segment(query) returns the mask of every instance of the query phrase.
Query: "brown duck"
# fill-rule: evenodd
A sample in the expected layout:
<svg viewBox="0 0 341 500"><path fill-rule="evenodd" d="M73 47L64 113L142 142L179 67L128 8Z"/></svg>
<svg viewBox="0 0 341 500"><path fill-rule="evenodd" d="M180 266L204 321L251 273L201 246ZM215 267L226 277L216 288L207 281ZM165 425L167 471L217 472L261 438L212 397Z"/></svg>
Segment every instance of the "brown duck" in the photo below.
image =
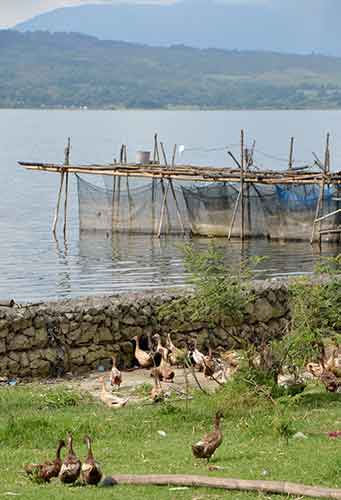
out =
<svg viewBox="0 0 341 500"><path fill-rule="evenodd" d="M150 395L150 399L154 402L160 402L164 400L165 396L164 392L161 385L159 375L157 371L154 371L154 376L153 374L154 380L154 386L151 391Z"/></svg>
<svg viewBox="0 0 341 500"><path fill-rule="evenodd" d="M111 386L116 386L119 390L121 383L122 385L122 374L118 369L116 366L116 357L114 354L112 357L112 361L113 363L111 372L110 381Z"/></svg>
<svg viewBox="0 0 341 500"><path fill-rule="evenodd" d="M92 442L90 436L85 436L84 441L87 447L88 452L87 457L81 468L81 479L83 483L90 485L97 485L100 481L102 477L102 473L99 465L96 461L93 455L92 448Z"/></svg>
<svg viewBox="0 0 341 500"><path fill-rule="evenodd" d="M153 364L153 359L150 353L143 351L140 347L139 340L140 342L140 338L139 336L135 336L132 340L134 340L136 345L134 355L140 366L140 367L145 368L150 368Z"/></svg>
<svg viewBox="0 0 341 500"><path fill-rule="evenodd" d="M203 361L204 368L203 372L205 377L209 378L213 376L215 372L216 364L212 354L212 350L213 349L209 348L209 352L207 356L204 356Z"/></svg>
<svg viewBox="0 0 341 500"><path fill-rule="evenodd" d="M214 419L214 430L204 436L201 440L194 444L192 446L193 455L197 458L207 459L207 463L208 462L216 450L221 444L223 439L223 435L220 426L220 422L223 416L221 412L217 412Z"/></svg>
<svg viewBox="0 0 341 500"><path fill-rule="evenodd" d="M66 456L61 468L59 475L60 481L66 484L71 484L75 482L79 478L81 470L81 463L79 459L74 452L73 447L73 438L71 433L68 434L67 445L68 455Z"/></svg>
<svg viewBox="0 0 341 500"><path fill-rule="evenodd" d="M46 482L50 482L51 479L58 476L62 466L61 453L62 448L66 446L64 440L60 440L57 448L56 455L55 459L51 461L47 461L41 464L28 464L24 466L24 469L29 476L33 479L37 481Z"/></svg>

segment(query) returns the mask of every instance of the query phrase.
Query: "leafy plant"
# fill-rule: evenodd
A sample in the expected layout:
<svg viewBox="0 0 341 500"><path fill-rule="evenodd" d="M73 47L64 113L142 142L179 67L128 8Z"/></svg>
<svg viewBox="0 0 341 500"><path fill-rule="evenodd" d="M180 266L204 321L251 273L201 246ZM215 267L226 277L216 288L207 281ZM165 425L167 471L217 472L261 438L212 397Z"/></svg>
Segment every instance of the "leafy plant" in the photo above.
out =
<svg viewBox="0 0 341 500"><path fill-rule="evenodd" d="M197 251L191 244L184 245L184 264L188 275L187 280L193 289L193 293L189 296L182 296L175 299L169 304L160 306L158 315L161 320L167 317L174 318L174 327L176 328L178 319L187 318L194 322L205 322L210 329L219 326L225 330L232 324L240 324L244 317L247 305L255 299L251 286L252 273L247 265L243 261L239 266L226 264L224 253L211 242L207 250L202 252ZM232 337L238 344L245 346L245 341L241 338ZM255 264L260 260L254 259Z"/></svg>
<svg viewBox="0 0 341 500"><path fill-rule="evenodd" d="M290 287L292 318L290 333L283 340L287 354L287 363L295 367L302 368L308 361L319 360L323 357L326 343L330 341L337 343L341 330L341 317L340 313L341 301L341 281L340 277L341 265L341 255L336 257L324 259L317 267L313 278L298 278Z"/></svg>
<svg viewBox="0 0 341 500"><path fill-rule="evenodd" d="M274 428L278 433L280 436L286 440L287 445L289 444L289 440L296 432L291 417L285 414L281 414L283 415L277 416L275 417L274 422Z"/></svg>

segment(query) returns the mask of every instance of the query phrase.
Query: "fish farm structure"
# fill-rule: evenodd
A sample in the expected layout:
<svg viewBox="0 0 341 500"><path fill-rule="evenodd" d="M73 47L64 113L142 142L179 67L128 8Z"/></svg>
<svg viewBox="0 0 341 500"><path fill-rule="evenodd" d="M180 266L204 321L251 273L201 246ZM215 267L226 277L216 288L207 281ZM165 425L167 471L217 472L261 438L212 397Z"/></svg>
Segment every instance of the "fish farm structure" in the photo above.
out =
<svg viewBox="0 0 341 500"><path fill-rule="evenodd" d="M175 163L178 146L174 146L172 160L168 161L163 144L155 133L152 153L140 151L137 163L127 162L127 147L122 144L119 160L108 164L73 165L70 161L70 138L65 151L64 162L60 164L19 162L22 167L30 170L56 173L61 176L52 231L56 233L64 195L63 231L65 236L67 223L69 174L76 174L79 202L80 231L103 231L108 235L114 232L121 233L150 234L158 237L169 234L187 234L214 237L238 238L242 240L250 238L265 238L284 241L299 240L320 243L324 241L341 242L341 171L335 172L330 169L330 137L327 133L324 158L320 159L314 154L313 164L296 167L293 160L294 138L291 139L287 166L285 170L262 170L255 166L253 160L255 143L249 148L245 147L244 131L241 131L240 154L237 158L232 152L228 151L232 167L216 166L199 166ZM81 174L102 176L105 184L102 188L84 179Z"/></svg>

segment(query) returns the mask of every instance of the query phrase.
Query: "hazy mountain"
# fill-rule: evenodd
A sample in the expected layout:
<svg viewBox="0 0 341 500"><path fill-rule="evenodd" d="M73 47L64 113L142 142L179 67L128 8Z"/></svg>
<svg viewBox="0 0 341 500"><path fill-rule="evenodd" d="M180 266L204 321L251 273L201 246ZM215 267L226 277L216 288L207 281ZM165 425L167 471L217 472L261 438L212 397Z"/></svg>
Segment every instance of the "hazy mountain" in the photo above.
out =
<svg viewBox="0 0 341 500"><path fill-rule="evenodd" d="M104 41L80 34L38 32L22 33L15 31L0 31L0 107L74 107L113 108L118 107L141 108L193 107L226 109L247 108L332 108L341 107L341 58L328 57L319 55L294 55L266 52L228 51L220 49L197 49L181 45L165 48L111 41Z"/></svg>
<svg viewBox="0 0 341 500"><path fill-rule="evenodd" d="M341 12L341 0L247 0L231 2L224 0L183 0L171 5L102 4L63 8L43 14L17 26L21 30L38 30L79 32L95 36L102 39L121 40L152 45L161 45L184 44L197 47L213 47L244 50L268 50L285 52L304 53L318 52L328 54L341 55L341 46L338 35Z"/></svg>

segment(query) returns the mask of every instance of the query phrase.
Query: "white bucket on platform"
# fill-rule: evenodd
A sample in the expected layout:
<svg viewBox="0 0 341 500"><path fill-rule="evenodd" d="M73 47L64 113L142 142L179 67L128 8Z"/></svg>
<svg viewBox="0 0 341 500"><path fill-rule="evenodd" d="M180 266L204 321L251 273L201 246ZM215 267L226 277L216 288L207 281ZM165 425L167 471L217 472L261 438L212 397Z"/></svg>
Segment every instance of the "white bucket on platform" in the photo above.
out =
<svg viewBox="0 0 341 500"><path fill-rule="evenodd" d="M151 153L150 151L137 151L136 154L136 163L141 164L148 164L150 163L150 159Z"/></svg>

